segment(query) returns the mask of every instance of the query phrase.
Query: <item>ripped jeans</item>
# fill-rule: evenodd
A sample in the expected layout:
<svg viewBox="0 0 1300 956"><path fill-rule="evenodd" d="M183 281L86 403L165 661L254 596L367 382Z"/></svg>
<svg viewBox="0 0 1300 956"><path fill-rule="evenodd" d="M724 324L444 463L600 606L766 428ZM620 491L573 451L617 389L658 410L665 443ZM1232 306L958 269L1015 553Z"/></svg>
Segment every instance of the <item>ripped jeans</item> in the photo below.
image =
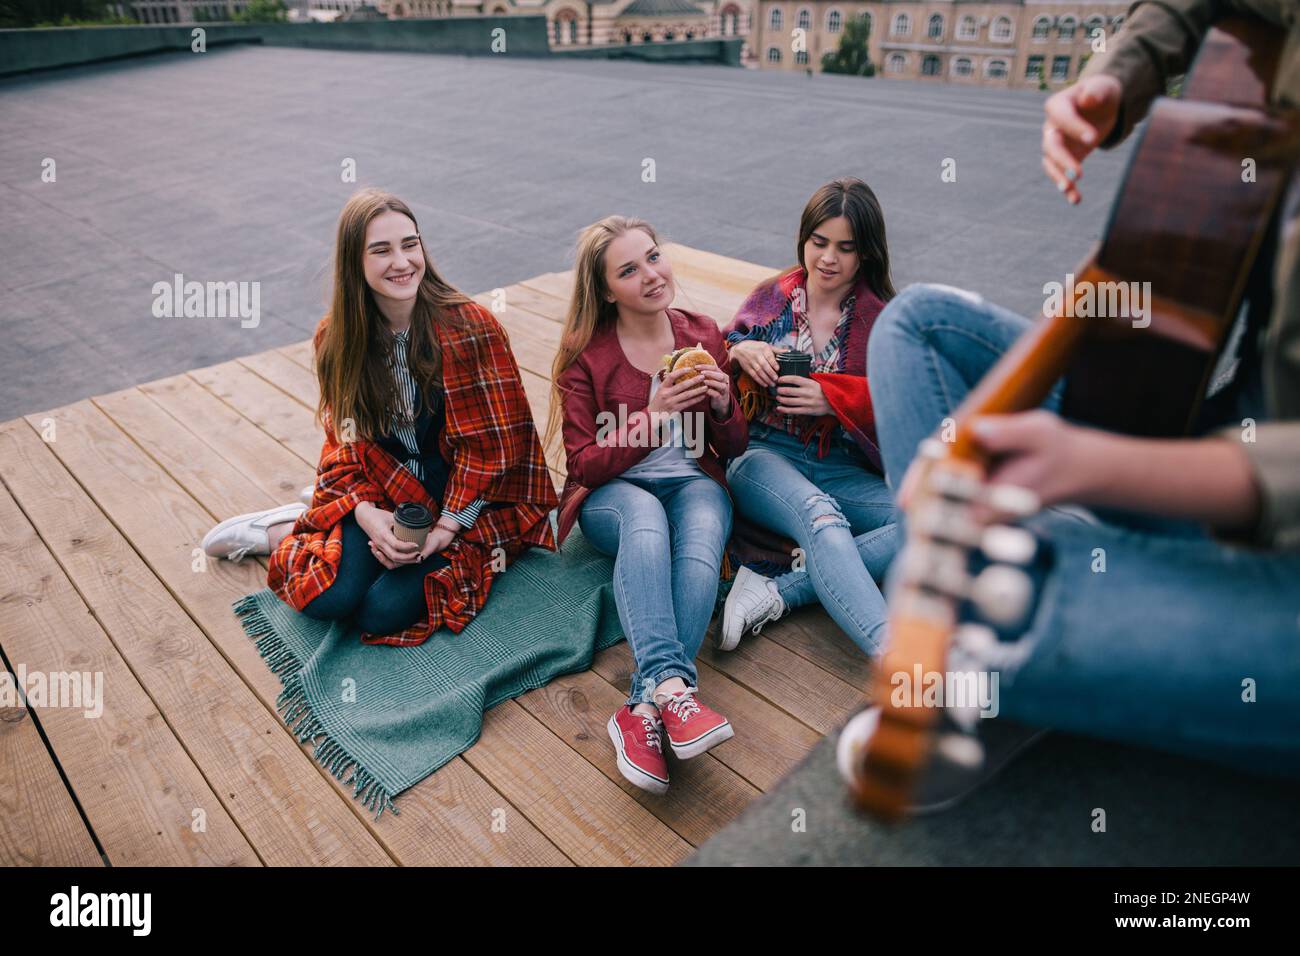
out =
<svg viewBox="0 0 1300 956"><path fill-rule="evenodd" d="M900 543L893 498L882 477L872 471L864 455L837 443L819 460L815 446L807 446L789 433L754 422L747 451L731 463L727 476L738 511L748 520L794 539L802 551L803 565L774 579L783 598L790 609L819 600L831 617L858 647L872 656L878 652L886 622L885 602L879 585Z"/></svg>
<svg viewBox="0 0 1300 956"><path fill-rule="evenodd" d="M617 611L636 663L627 704L653 703L653 690L665 680L678 676L690 686L699 685L694 663L716 605L723 551L732 526L732 508L726 489L702 471L694 476L656 479L614 479L594 489L580 507L579 524L584 536L599 550L614 557L613 584Z"/></svg>

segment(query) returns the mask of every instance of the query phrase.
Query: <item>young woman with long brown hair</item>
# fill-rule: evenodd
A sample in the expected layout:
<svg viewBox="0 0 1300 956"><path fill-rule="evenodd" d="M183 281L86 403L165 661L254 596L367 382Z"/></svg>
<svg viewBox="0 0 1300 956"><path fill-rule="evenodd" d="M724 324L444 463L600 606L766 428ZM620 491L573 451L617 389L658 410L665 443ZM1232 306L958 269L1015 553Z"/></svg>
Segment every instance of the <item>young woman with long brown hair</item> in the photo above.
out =
<svg viewBox="0 0 1300 956"><path fill-rule="evenodd" d="M866 373L868 336L877 315L894 295L883 214L874 193L860 180L845 177L818 188L802 212L796 246L798 265L763 283L748 297L726 332L731 359L739 371L742 406L749 420L749 450L730 464L727 476L740 517L796 544L800 554L783 558L790 570L772 579L742 565L729 593L718 634L719 648L733 649L742 637L801 605L819 601L848 637L868 655L879 651L885 628L885 604L879 586L900 542L893 501L884 479ZM803 355L804 369L796 374L781 374L781 365Z"/></svg>
<svg viewBox="0 0 1300 956"><path fill-rule="evenodd" d="M731 519L731 505L725 485L724 461L744 450L747 426L733 397L725 345L713 318L671 307L676 292L672 270L650 225L641 220L612 215L584 229L577 244L574 290L554 367L549 435L562 419L568 474L558 513L561 542L576 521L595 547L614 556L614 594L620 620L636 661L629 697L607 723L620 771L632 784L659 794L669 786L663 736L679 758L693 757L734 735L729 721L699 701L694 660L712 616ZM662 358L697 345L709 355L692 354L703 365L661 371Z"/></svg>
<svg viewBox="0 0 1300 956"><path fill-rule="evenodd" d="M293 608L318 619L354 619L367 643L416 644L441 625L459 632L484 605L502 557L509 561L530 546L556 547L548 516L557 501L508 339L492 314L455 289L435 270L410 207L389 193L365 188L348 199L338 222L332 305L315 333L315 363L321 392L316 416L326 434L310 505L288 505L223 521L203 539L207 554L237 559L248 553L271 553L268 585ZM402 529L432 524L422 546L399 536L394 517L399 508Z"/></svg>

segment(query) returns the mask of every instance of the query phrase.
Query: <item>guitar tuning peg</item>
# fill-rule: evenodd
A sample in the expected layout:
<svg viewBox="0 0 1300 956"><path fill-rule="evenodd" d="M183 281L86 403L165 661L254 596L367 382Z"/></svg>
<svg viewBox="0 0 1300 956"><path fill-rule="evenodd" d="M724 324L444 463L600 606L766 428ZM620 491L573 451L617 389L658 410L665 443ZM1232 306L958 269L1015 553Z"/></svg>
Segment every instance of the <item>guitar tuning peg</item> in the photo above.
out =
<svg viewBox="0 0 1300 956"><path fill-rule="evenodd" d="M936 493L949 500L964 501L973 501L981 494L982 486L978 480L972 476L945 471L936 471L931 478L931 486Z"/></svg>
<svg viewBox="0 0 1300 956"><path fill-rule="evenodd" d="M984 497L985 504L999 513L1015 517L1028 517L1041 510L1041 500L1034 492L1016 485L990 485Z"/></svg>
<svg viewBox="0 0 1300 956"><path fill-rule="evenodd" d="M985 556L991 561L1003 564L1026 565L1033 560L1038 549L1038 542L1033 534L1023 529L1004 525L995 525L986 529L980 539L980 547Z"/></svg>
<svg viewBox="0 0 1300 956"><path fill-rule="evenodd" d="M979 739L969 733L955 732L947 732L939 735L935 743L936 753L949 763L962 770L977 771L982 767L985 757L984 748Z"/></svg>
<svg viewBox="0 0 1300 956"><path fill-rule="evenodd" d="M1017 568L999 564L987 567L975 577L970 590L970 598L986 621L998 627L1014 628L1024 619L1030 606L1033 594L1033 584L1028 574Z"/></svg>

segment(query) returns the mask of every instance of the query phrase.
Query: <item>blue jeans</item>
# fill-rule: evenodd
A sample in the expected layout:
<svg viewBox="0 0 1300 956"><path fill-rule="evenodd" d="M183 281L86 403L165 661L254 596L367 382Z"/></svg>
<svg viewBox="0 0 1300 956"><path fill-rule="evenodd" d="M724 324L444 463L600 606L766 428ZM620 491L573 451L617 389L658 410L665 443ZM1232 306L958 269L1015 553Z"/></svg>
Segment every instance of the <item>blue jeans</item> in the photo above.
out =
<svg viewBox="0 0 1300 956"><path fill-rule="evenodd" d="M1016 638L970 651L978 668L999 673L1001 714L1028 723L1209 758L1252 771L1300 775L1300 553L1255 551L1226 544L1184 524L1097 517L1051 507L1026 523L1054 554L1027 630ZM901 480L920 441L931 435L1029 322L966 293L937 286L912 286L893 300L877 320L869 344L869 373L883 454L891 483ZM1059 408L1059 390L1044 405Z"/></svg>
<svg viewBox="0 0 1300 956"><path fill-rule="evenodd" d="M323 592L305 606L302 613L317 620L340 620L355 617L355 623L364 632L377 635L388 635L400 632L425 618L427 607L424 591L424 579L427 574L448 565L448 559L436 553L415 564L388 569L370 552L368 536L351 513L344 518L340 567L334 582Z"/></svg>
<svg viewBox="0 0 1300 956"><path fill-rule="evenodd" d="M614 557L613 586L619 617L636 663L627 704L652 703L654 689L665 680L678 676L690 686L699 685L694 663L716 604L724 546L731 530L732 508L725 488L703 473L694 476L641 480L614 479L593 490L582 504L578 522L584 535L599 550Z"/></svg>
<svg viewBox="0 0 1300 956"><path fill-rule="evenodd" d="M823 459L818 459L815 444L806 446L790 433L753 423L746 452L731 462L728 479L739 512L748 520L792 538L803 552L804 566L775 578L783 598L791 609L818 599L840 628L866 653L877 654L886 623L885 603L879 586L900 542L893 499L883 479L870 470L865 457L835 443Z"/></svg>

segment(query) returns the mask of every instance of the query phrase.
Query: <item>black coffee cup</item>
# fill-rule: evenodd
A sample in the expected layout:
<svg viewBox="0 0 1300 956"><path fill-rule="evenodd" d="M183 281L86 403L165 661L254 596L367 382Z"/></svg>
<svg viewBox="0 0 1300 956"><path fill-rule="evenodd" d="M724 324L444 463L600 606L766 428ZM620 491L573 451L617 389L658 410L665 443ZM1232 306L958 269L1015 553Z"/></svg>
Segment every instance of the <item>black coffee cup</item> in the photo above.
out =
<svg viewBox="0 0 1300 956"><path fill-rule="evenodd" d="M802 377L810 377L812 357L809 353L791 350L777 353L778 369L778 375L786 375Z"/></svg>
<svg viewBox="0 0 1300 956"><path fill-rule="evenodd" d="M394 535L402 540L411 542L423 547L433 521L433 516L430 510L419 503L407 502L397 506L394 512Z"/></svg>

